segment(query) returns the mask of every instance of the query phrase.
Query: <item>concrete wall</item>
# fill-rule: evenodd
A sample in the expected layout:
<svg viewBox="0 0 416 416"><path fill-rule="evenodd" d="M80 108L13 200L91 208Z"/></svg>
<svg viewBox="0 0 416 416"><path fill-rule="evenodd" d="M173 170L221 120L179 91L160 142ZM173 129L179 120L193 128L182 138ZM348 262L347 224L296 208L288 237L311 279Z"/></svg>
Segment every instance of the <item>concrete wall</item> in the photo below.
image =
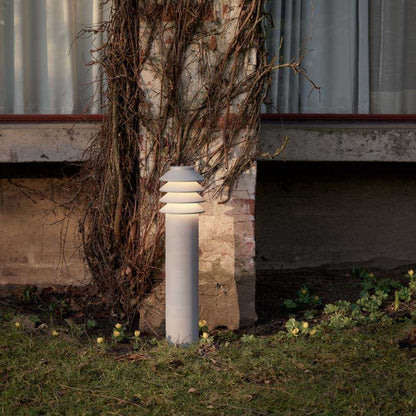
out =
<svg viewBox="0 0 416 416"><path fill-rule="evenodd" d="M97 124L91 123L16 123L0 123L0 228L0 284L20 284L57 285L80 284L89 279L79 249L78 228L76 215L69 220L61 204L70 200L73 196L69 186L69 181L62 177L67 173L72 174L74 169L63 168L61 161L80 161L92 135L97 132Z"/></svg>
<svg viewBox="0 0 416 416"><path fill-rule="evenodd" d="M416 164L384 163L348 163L260 162L258 168L258 182L256 208L257 265L258 269L288 269L319 266L349 268L361 264L388 269L405 264L414 265L416 261Z"/></svg>
<svg viewBox="0 0 416 416"><path fill-rule="evenodd" d="M0 181L0 284L68 285L73 284L78 285L86 281L86 271L78 247L77 222L75 218L68 219L65 210L57 204L70 200L72 194L67 191L68 182L64 179L48 178L15 178L11 180L2 177Z"/></svg>
<svg viewBox="0 0 416 416"><path fill-rule="evenodd" d="M256 192L256 222L257 268L262 270L291 269L321 266L344 268L364 264L387 268L415 262L416 225L414 210L416 203L416 159L415 130L413 124L303 124L285 123L285 130L277 123L262 123L261 144L263 151L273 153L285 134L291 138L284 152L274 161L258 163L257 192L255 168L241 177L232 199L226 205L212 200L206 203L206 214L201 216L201 316L209 319L211 326L226 325L232 329L255 320L254 301L254 200ZM85 279L85 270L78 248L76 221L63 222L65 212L52 201L69 201L68 184L57 169L52 173L49 167L53 161L80 160L92 134L97 131L97 125L91 124L56 123L52 124L0 124L0 172L4 178L0 180L0 220L2 232L0 239L0 284L20 283L29 284L77 284ZM163 309L148 308L149 319L163 320ZM65 229L68 234L66 238L65 262L61 251L62 233ZM163 291L156 295L163 304Z"/></svg>
<svg viewBox="0 0 416 416"><path fill-rule="evenodd" d="M241 177L232 199L226 205L212 200L206 203L206 214L201 216L201 316L209 319L212 326L227 325L232 329L255 320L254 301L254 199L256 194L256 228L257 268L264 270L285 270L319 266L343 268L361 264L389 268L404 264L414 264L416 257L413 253L415 245L416 168L412 161L416 161L415 130L412 124L321 125L316 123L302 124L285 123L285 130L277 123L262 123L261 144L263 151L272 153L280 146L284 133L291 138L284 152L274 161L258 163L257 192L254 168ZM0 239L0 284L20 283L29 284L76 284L85 279L85 270L78 248L76 220L64 224L64 211L50 200L62 202L69 199L67 183L57 169L52 173L49 167L53 161L80 160L92 134L98 130L95 124L0 124L0 172L3 177L0 182L0 220L2 232ZM153 303L148 310L149 319L163 320L163 310ZM60 245L64 228L67 232L64 262ZM163 291L156 296L163 304Z"/></svg>
<svg viewBox="0 0 416 416"><path fill-rule="evenodd" d="M65 161L78 161L83 159L83 154L88 145L91 136L97 132L97 124L93 123L5 123L0 125L0 163L54 162Z"/></svg>
<svg viewBox="0 0 416 416"><path fill-rule="evenodd" d="M207 319L209 327L226 326L233 329L254 323L256 319L254 303L255 285L254 244L254 207L256 170L254 165L241 175L236 191L231 199L224 204L212 195L207 195L206 210L200 221L200 273L200 318ZM83 160L83 151L95 129L94 125L81 124L17 125L3 124L0 128L0 163L15 163ZM188 102L183 108L196 108L204 102L207 93L205 76L211 76L210 67L223 59L229 49L238 28L238 20L243 2L235 0L213 2L212 10L207 10L205 22L212 36L206 38L198 33L184 54L184 82L181 99ZM160 119L158 111L159 106L165 104L166 91L157 65L149 58L144 60L139 76L145 89L144 96L149 97L148 108L156 121ZM24 199L16 197L19 215L19 228L31 230L30 247L17 247L22 234L17 235L13 243L20 258L28 258L37 245L42 247L44 243L38 228L43 226L32 223L29 219L50 208L50 204L24 207ZM159 329L163 324L163 283L142 310L146 323ZM160 34L148 40L153 45L148 52L158 64L166 57L162 44L171 45L171 34L165 20L160 20ZM58 257L59 240L51 236L48 241L48 273L44 274L42 279L28 273L25 281L37 284L57 281L53 273L53 259ZM229 71L232 77L243 80L257 69L255 46L241 59L241 64ZM257 139L257 128L242 124L240 133ZM220 137L223 133L224 120L229 118L228 112L224 112L225 119L220 118L212 135ZM246 97L242 94L232 98L230 118ZM9 207L5 206L2 224L15 221L15 215ZM5 266L10 258L6 236L4 241L0 241L0 252L4 252ZM9 283L18 282L16 276L7 275L2 282ZM229 161L231 165L239 147L236 142ZM9 199L14 191L8 188L4 199ZM45 187L49 185L49 181L30 185ZM28 270L37 266L37 262L29 262ZM142 30L142 36L145 42L148 31ZM169 19L172 13L168 12L162 19ZM71 232L77 233L73 223ZM167 125L176 125L170 119ZM221 171L215 179L221 180ZM142 29L147 25L143 20ZM40 220L38 224L43 224L45 220ZM143 133L146 128L139 128ZM234 139L239 142L241 137ZM7 235L14 231L8 230ZM228 133L226 140L230 140Z"/></svg>
<svg viewBox="0 0 416 416"><path fill-rule="evenodd" d="M277 148L281 146L284 136L288 137L289 141L285 149L276 159L280 161L332 161L336 162L351 161L374 161L397 162L409 162L416 161L416 123L383 123L377 122L369 123L350 123L344 124L337 122L306 122L302 123L286 122L284 124L272 122L263 122L261 127L260 144L263 152L273 154Z"/></svg>
<svg viewBox="0 0 416 416"><path fill-rule="evenodd" d="M28 124L6 124L0 125L0 185L0 224L2 231L0 238L0 284L34 284L38 285L79 284L88 281L88 275L79 250L77 215L67 222L64 210L58 205L72 198L68 180L63 179L59 168L60 162L82 160L91 136L97 132L97 125L80 123ZM206 194L207 201L204 205L206 212L200 218L200 316L208 320L210 327L225 326L235 329L241 326L253 324L256 318L254 301L255 285L255 271L254 212L256 171L254 166L241 176L231 200L224 204ZM164 291L162 283L143 310L147 322L153 327L162 327L164 318ZM147 326L143 320L143 330ZM62 252L63 241L66 247Z"/></svg>
<svg viewBox="0 0 416 416"><path fill-rule="evenodd" d="M258 170L256 206L256 220L257 268L261 270L280 269L291 269L323 266L328 267L349 268L360 264L388 269L407 264L413 265L416 261L416 213L416 163L416 130L413 124L368 124L342 125L309 123L301 124L286 123L284 130L276 123L263 123L261 139L263 151L272 153L281 142L285 133L290 139L285 150L275 161L259 162Z"/></svg>

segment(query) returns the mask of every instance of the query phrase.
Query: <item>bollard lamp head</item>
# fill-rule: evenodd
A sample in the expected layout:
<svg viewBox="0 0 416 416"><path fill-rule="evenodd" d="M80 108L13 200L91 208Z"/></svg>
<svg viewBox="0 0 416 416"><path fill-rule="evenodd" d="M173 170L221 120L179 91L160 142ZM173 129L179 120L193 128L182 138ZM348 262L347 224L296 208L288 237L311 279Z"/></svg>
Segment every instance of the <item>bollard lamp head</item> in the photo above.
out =
<svg viewBox="0 0 416 416"><path fill-rule="evenodd" d="M166 192L166 195L161 198L160 202L167 204L160 210L161 213L170 214L196 214L205 212L199 203L204 201L203 197L198 194L205 189L197 182L202 182L204 178L190 166L172 166L169 171L164 174L160 179L162 181L168 182L160 188L160 192Z"/></svg>

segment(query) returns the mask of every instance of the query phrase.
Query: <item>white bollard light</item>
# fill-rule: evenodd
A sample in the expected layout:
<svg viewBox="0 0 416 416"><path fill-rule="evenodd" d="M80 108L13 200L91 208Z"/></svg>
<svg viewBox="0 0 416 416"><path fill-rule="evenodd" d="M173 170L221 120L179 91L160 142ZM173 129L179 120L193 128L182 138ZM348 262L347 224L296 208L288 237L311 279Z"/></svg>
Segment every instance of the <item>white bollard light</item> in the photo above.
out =
<svg viewBox="0 0 416 416"><path fill-rule="evenodd" d="M205 211L198 203L205 201L199 193L205 189L197 182L203 181L203 177L190 166L172 166L170 170L159 179L167 183L160 188L160 192L167 192L159 201L167 204L159 211L166 214L165 259L166 306L166 337L171 343L179 345L188 345L198 340L199 336L198 276L199 268L199 251L198 232L199 214Z"/></svg>

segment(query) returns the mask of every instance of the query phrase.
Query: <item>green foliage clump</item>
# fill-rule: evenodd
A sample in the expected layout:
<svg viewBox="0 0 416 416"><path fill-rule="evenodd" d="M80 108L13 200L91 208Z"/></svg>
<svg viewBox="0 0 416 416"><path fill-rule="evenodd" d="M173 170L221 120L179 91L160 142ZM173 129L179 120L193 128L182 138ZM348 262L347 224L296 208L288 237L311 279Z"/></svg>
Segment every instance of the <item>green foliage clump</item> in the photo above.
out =
<svg viewBox="0 0 416 416"><path fill-rule="evenodd" d="M293 317L286 322L286 331L283 335L288 338L293 338L303 335L311 335L311 331L322 332L326 329L340 329L351 328L355 326L376 323L383 325L390 325L394 319L390 314L391 310L397 312L400 308L405 306L409 308L416 299L416 276L412 269L405 275L409 280L408 286L404 286L400 282L387 278L378 278L362 269L354 268L351 273L361 281L361 287L360 298L354 302L338 301L324 306L320 319L313 327L307 322L314 319L314 310L308 310L304 312L305 322L298 321ZM317 306L322 301L314 296L307 287L303 286L299 292L295 302L289 299L284 302L284 306L290 310L294 310L303 304ZM416 311L410 311L410 317L416 321ZM400 320L404 317L396 317Z"/></svg>
<svg viewBox="0 0 416 416"><path fill-rule="evenodd" d="M298 321L294 318L290 318L286 323L287 336L288 338L297 337L301 335L307 335L314 336L317 332L317 328L311 328L308 322L306 321Z"/></svg>
<svg viewBox="0 0 416 416"><path fill-rule="evenodd" d="M363 269L353 268L351 274L361 280L362 289L360 295L362 297L369 293L375 292L377 291L386 293L388 296L392 291L394 289L399 289L403 286L397 281L392 279L386 278L376 278L373 273L369 273Z"/></svg>
<svg viewBox="0 0 416 416"><path fill-rule="evenodd" d="M251 334L243 334L243 336L241 338L241 342L244 343L250 343L254 341L255 341L255 336Z"/></svg>
<svg viewBox="0 0 416 416"><path fill-rule="evenodd" d="M282 304L287 310L291 311L303 309L310 307L319 307L322 303L322 299L318 296L312 293L309 288L305 284L298 291L295 301L291 299L286 299Z"/></svg>

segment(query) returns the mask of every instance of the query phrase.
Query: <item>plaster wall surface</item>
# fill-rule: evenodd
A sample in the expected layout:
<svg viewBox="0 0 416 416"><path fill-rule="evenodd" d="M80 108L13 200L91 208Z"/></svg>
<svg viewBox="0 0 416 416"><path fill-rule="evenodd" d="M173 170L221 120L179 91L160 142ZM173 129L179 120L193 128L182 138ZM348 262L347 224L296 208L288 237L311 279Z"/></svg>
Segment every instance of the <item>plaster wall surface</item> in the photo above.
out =
<svg viewBox="0 0 416 416"><path fill-rule="evenodd" d="M63 179L40 178L15 179L11 182L7 179L0 179L0 284L26 284L43 286L64 285L78 285L86 282L86 271L78 249L79 245L76 218L68 219L63 209L58 206L58 201L62 202L69 199L71 195L67 192L67 181Z"/></svg>
<svg viewBox="0 0 416 416"><path fill-rule="evenodd" d="M54 162L67 161L78 161L83 159L85 151L93 134L98 131L99 126L94 123L19 123L15 124L11 123L0 124L0 163Z"/></svg>
<svg viewBox="0 0 416 416"><path fill-rule="evenodd" d="M416 163L338 162L259 162L256 205L256 226L257 266L259 270L280 270L322 266L328 268L350 269L355 266L375 267L385 269L390 269L405 265L414 266L416 262Z"/></svg>
<svg viewBox="0 0 416 416"><path fill-rule="evenodd" d="M3 232L0 238L0 284L34 284L38 285L79 284L87 281L87 273L78 249L79 245L76 217L66 223L63 210L52 201L67 201L71 199L64 179L50 178L29 178L33 174L38 177L40 168L54 162L81 161L91 137L99 129L96 124L55 123L51 124L0 124L0 170L5 177L1 181L1 210L0 223ZM241 326L253 324L256 318L254 301L255 285L255 268L254 215L256 170L254 166L240 176L232 198L225 205L207 195L207 202L203 205L207 212L200 216L200 315L209 321L210 327L225 326L235 329ZM164 316L164 294L163 275L161 282L142 310L144 318L142 330L163 328ZM13 166L31 166L25 169L25 178L15 179L9 167ZM65 251L61 250L65 233Z"/></svg>
<svg viewBox="0 0 416 416"><path fill-rule="evenodd" d="M293 122L279 123L264 121L261 126L260 145L262 152L272 154L282 145L284 137L288 137L289 141L281 154L273 159L277 162L259 162L256 204L256 265L259 270L290 269L321 266L347 268L360 264L391 268L406 264L414 264L416 257L414 251L416 230L414 209L416 202L416 123L359 122L351 123L327 122Z"/></svg>
<svg viewBox="0 0 416 416"><path fill-rule="evenodd" d="M284 131L278 123L263 123L260 139L263 152L273 153L280 146L284 133L291 138L277 162L259 162L258 192L256 205L257 267L263 269L313 267L327 264L338 265L376 264L387 267L410 263L416 259L413 253L416 219L413 213L416 202L415 189L416 170L411 162L416 160L415 130L413 125L385 125L381 124L351 125L286 124ZM65 196L65 180L52 178L18 179L23 187L17 187L5 179L1 179L1 223L3 232L0 238L0 283L50 284L76 284L85 279L84 265L76 249L77 222L70 222L67 228L65 263L61 251L63 213L47 199ZM254 301L254 229L255 167L241 177L231 200L225 204L209 200L205 205L207 212L200 217L201 250L200 255L200 293L201 317L210 317L212 326L225 325L233 328L255 321ZM0 125L0 161L5 163L81 161L90 138L99 128L93 124L53 123L39 124ZM163 289L155 294L160 302L153 301L148 310L150 314L160 324L163 319ZM28 192L25 187L39 192Z"/></svg>

